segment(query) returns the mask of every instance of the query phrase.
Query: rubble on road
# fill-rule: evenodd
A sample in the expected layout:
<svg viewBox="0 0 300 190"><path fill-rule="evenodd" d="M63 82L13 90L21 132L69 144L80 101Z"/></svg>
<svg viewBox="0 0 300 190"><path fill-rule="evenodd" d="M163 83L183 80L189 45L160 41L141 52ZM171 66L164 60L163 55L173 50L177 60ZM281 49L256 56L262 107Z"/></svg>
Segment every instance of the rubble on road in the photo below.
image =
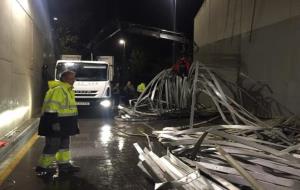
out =
<svg viewBox="0 0 300 190"><path fill-rule="evenodd" d="M297 125L298 117L271 97L259 92L265 89L271 93L271 89L260 83L251 84L249 88L226 81L217 74L199 63L194 63L191 68L188 77L178 77L169 69L163 71L152 80L131 108L122 110L122 114L127 114L127 120L134 118L160 118L165 115L178 115L188 112L190 119L186 126L178 127L166 127L160 131L152 131L155 136L170 150L167 155L160 157L150 150L134 145L139 154L140 161L139 166L156 184L155 189L171 188L182 189L272 189L298 189L300 185L300 178L299 129ZM195 123L194 119L202 115L209 116L207 120ZM250 79L244 75L244 81Z"/></svg>

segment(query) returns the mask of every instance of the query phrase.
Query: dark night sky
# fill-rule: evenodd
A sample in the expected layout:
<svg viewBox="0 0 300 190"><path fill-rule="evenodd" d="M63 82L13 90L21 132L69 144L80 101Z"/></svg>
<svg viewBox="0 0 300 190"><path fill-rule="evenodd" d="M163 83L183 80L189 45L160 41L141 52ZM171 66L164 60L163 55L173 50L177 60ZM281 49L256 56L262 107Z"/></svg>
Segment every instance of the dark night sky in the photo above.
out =
<svg viewBox="0 0 300 190"><path fill-rule="evenodd" d="M79 36L79 40L82 46L85 47L89 41L93 39L100 30L114 20L126 21L132 23L155 27L168 30L172 30L173 22L172 23L173 0L90 0L48 0L49 4L51 17L57 17L59 23L70 28L71 32ZM117 61L120 54L120 46L117 42L117 40L121 35L127 39L127 54L130 54L130 50L134 48L141 48L149 52L149 56L165 59L171 56L171 42L167 40L161 40L143 36L118 34L113 38L105 42L102 47L95 53L99 54L114 55ZM177 4L176 12L176 18L177 32L183 32L188 38L192 40L193 34L193 21L194 17L201 5L203 0L176 0Z"/></svg>
<svg viewBox="0 0 300 190"><path fill-rule="evenodd" d="M50 14L59 18L59 22L65 22L77 33L81 34L80 37L84 40L90 40L100 29L111 21L117 19L124 21L156 27L169 30L172 30L172 11L173 9L172 4L173 0L99 0L48 0L50 7ZM185 33L190 38L192 38L193 24L193 19L199 8L203 0L176 0L177 4L177 12L176 17L177 31Z"/></svg>

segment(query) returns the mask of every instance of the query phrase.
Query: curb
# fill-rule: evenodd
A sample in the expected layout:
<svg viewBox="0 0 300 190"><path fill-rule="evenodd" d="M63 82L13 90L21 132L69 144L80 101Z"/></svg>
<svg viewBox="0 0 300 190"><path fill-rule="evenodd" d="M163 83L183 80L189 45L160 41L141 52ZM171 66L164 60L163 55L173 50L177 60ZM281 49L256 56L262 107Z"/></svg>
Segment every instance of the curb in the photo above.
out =
<svg viewBox="0 0 300 190"><path fill-rule="evenodd" d="M37 131L39 122L39 118L34 118L27 121L18 127L18 128L15 133L17 133L16 134L6 138L7 139L0 139L6 141L8 144L1 148L0 149L0 160L2 160L2 161L8 158L11 153L22 145L26 143Z"/></svg>

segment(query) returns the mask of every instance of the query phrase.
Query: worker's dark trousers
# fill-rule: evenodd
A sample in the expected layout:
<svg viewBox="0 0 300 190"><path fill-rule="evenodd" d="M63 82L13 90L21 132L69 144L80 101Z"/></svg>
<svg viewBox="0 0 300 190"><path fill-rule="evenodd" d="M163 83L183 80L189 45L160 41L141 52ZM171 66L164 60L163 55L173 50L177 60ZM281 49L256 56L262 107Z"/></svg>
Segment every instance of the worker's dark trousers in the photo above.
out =
<svg viewBox="0 0 300 190"><path fill-rule="evenodd" d="M55 154L61 149L69 149L70 139L70 137L69 136L66 136L62 137L46 137L45 142L45 146L43 150L43 154L47 154L51 155Z"/></svg>

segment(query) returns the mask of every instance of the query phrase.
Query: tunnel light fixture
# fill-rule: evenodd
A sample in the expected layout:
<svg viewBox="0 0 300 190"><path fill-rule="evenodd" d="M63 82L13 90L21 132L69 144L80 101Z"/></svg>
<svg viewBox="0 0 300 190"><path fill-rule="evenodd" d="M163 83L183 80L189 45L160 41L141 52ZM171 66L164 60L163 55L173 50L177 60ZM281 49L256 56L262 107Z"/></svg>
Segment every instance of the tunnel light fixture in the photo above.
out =
<svg viewBox="0 0 300 190"><path fill-rule="evenodd" d="M120 39L119 42L119 44L123 45L127 42L123 39Z"/></svg>

